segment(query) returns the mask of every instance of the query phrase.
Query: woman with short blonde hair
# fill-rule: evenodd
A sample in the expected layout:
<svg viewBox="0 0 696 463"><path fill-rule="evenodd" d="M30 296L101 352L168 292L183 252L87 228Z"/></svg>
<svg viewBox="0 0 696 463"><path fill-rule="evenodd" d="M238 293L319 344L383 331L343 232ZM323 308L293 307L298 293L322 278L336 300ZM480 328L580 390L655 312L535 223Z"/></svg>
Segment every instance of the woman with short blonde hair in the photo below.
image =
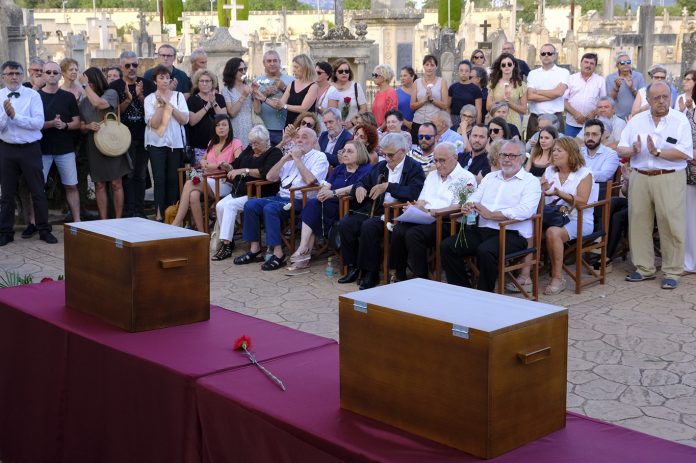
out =
<svg viewBox="0 0 696 463"><path fill-rule="evenodd" d="M391 87L390 83L394 76L394 74L390 66L385 64L380 64L374 68L372 75L373 82L377 87L372 106L372 112L375 117L377 125L381 131L386 131L386 114L390 111L398 108L398 96L395 89Z"/></svg>

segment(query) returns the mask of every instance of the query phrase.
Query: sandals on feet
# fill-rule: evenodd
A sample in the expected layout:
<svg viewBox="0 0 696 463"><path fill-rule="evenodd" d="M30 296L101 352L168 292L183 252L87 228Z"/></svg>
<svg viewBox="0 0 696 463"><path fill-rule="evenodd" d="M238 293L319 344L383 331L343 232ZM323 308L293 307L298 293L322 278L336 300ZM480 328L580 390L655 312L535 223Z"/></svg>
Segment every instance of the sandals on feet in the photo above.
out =
<svg viewBox="0 0 696 463"><path fill-rule="evenodd" d="M304 254L292 255L289 259L291 263L297 263L302 262L309 261L311 257L310 253L308 253Z"/></svg>
<svg viewBox="0 0 696 463"><path fill-rule="evenodd" d="M309 259L293 263L290 267L288 267L286 271L286 275L291 276L295 276L310 273L310 263Z"/></svg>
<svg viewBox="0 0 696 463"><path fill-rule="evenodd" d="M234 247L234 242L229 242L231 243L222 244L220 248L216 254L212 258L213 261L219 261L224 260L232 256L232 254Z"/></svg>
<svg viewBox="0 0 696 463"><path fill-rule="evenodd" d="M518 279L517 281L524 290L529 293L533 290L533 283L530 277L522 281ZM518 287L511 281L505 284L505 290L512 293L519 293L520 291Z"/></svg>
<svg viewBox="0 0 696 463"><path fill-rule="evenodd" d="M546 295L554 295L559 294L566 289L566 280L564 279L557 285L552 285L553 281L545 288L544 293Z"/></svg>
<svg viewBox="0 0 696 463"><path fill-rule="evenodd" d="M261 269L267 271L276 270L280 268L285 266L286 264L285 256L279 258L274 255L272 257L262 264Z"/></svg>
<svg viewBox="0 0 696 463"><path fill-rule="evenodd" d="M259 257L263 250L258 250L260 251L254 252L249 251L242 255L237 257L233 261L235 265L243 265L251 263L260 261Z"/></svg>

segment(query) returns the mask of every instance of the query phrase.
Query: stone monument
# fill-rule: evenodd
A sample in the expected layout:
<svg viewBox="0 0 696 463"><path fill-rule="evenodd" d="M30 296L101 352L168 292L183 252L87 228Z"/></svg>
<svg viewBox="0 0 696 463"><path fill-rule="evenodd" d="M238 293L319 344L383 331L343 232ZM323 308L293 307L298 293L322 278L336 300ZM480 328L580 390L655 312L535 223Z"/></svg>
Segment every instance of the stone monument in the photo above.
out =
<svg viewBox="0 0 696 463"><path fill-rule="evenodd" d="M26 50L26 36L25 34L23 12L12 0L0 0L0 62L10 60L16 61L25 66L27 61Z"/></svg>
<svg viewBox="0 0 696 463"><path fill-rule="evenodd" d="M455 35L453 31L448 28L444 28L437 34L435 39L429 39L428 44L429 53L438 58L439 63L438 74L445 78L449 84L458 80L458 76L456 75L458 62L462 60L464 48L464 41L462 40L455 46Z"/></svg>
<svg viewBox="0 0 696 463"><path fill-rule="evenodd" d="M153 37L147 33L146 16L142 10L138 13L139 25L139 29L133 32L133 35L135 43L135 51L139 57L150 57L154 56L155 50Z"/></svg>
<svg viewBox="0 0 696 463"><path fill-rule="evenodd" d="M208 69L215 73L216 75L221 77L226 63L230 58L237 57L241 57L247 52L247 48L243 47L239 40L233 38L230 34L228 28L224 27L218 27L210 38L200 43L199 47L203 49L207 54L208 58Z"/></svg>

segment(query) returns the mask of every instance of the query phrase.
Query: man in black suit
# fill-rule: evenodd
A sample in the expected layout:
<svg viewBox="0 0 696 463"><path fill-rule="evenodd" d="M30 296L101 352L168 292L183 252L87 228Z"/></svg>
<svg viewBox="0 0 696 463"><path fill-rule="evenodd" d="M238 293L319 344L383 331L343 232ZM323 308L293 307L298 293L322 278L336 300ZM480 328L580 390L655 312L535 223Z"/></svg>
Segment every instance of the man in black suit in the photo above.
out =
<svg viewBox="0 0 696 463"><path fill-rule="evenodd" d="M379 269L380 245L383 235L384 223L381 217L384 211L384 202L404 202L417 200L424 184L425 176L419 163L406 155L410 147L408 143L401 134L389 133L381 137L380 146L386 159L376 164L369 173L353 186L351 194L357 201L358 206L342 219L339 225L339 231L343 261L348 267L348 273L337 283L350 283L356 281L362 269L363 275L360 286L360 290L374 287L378 281Z"/></svg>
<svg viewBox="0 0 696 463"><path fill-rule="evenodd" d="M338 157L338 152L344 148L346 142L352 139L352 134L343 127L341 113L337 108L327 108L323 114L323 120L327 130L321 133L318 140L321 151L325 153L330 165L335 167L339 164Z"/></svg>

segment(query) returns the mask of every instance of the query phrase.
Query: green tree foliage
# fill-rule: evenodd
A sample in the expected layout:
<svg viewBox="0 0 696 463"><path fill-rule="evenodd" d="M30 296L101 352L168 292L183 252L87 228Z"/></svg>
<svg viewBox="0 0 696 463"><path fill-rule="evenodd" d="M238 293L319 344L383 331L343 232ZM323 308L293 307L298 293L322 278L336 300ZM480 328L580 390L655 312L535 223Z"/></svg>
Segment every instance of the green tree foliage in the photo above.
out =
<svg viewBox="0 0 696 463"><path fill-rule="evenodd" d="M208 11L210 10L210 0L187 0L183 5L185 11L189 12Z"/></svg>
<svg viewBox="0 0 696 463"><path fill-rule="evenodd" d="M691 15L692 14L696 9L696 0L677 0L676 5L678 6L678 10L681 11L682 7L686 7Z"/></svg>
<svg viewBox="0 0 696 463"><path fill-rule="evenodd" d="M249 0L249 9L252 11L282 10L284 6L288 10L308 10L313 8L297 0Z"/></svg>
<svg viewBox="0 0 696 463"><path fill-rule="evenodd" d="M349 10L369 10L371 7L371 0L344 0L344 9Z"/></svg>
<svg viewBox="0 0 696 463"><path fill-rule="evenodd" d="M443 27L449 27L452 31L457 31L460 24L462 8L462 0L440 0L438 10L438 23ZM449 12L450 22L448 25L448 5L449 7Z"/></svg>
<svg viewBox="0 0 696 463"><path fill-rule="evenodd" d="M183 5L182 0L163 0L163 10L164 22L167 24L176 24L177 33L180 33L181 29L181 21L176 18L180 18L183 10Z"/></svg>

